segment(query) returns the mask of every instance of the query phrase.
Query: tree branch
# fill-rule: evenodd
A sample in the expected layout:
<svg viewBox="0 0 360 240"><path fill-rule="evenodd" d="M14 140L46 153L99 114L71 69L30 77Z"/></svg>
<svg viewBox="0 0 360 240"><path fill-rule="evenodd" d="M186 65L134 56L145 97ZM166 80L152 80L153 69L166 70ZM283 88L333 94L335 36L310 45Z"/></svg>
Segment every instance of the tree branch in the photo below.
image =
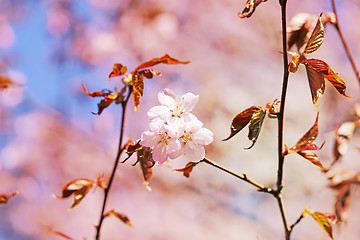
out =
<svg viewBox="0 0 360 240"><path fill-rule="evenodd" d="M277 194L273 196L275 196L277 200L279 207L284 227L285 235L285 239L288 240L290 239L290 231L287 222L281 194L283 187L283 169L284 165L283 144L284 120L285 105L287 89L289 74L288 67L287 44L287 31L286 12L286 8L287 0L280 0L282 20L282 34L283 52L283 72L284 70L283 79L283 84L282 88L280 108L278 116L278 162L277 181L276 186L277 184Z"/></svg>
<svg viewBox="0 0 360 240"><path fill-rule="evenodd" d="M122 146L123 144L124 127L125 123L126 108L127 104L132 92L132 89L130 88L127 96L124 102L122 102L122 116L120 126L120 135L119 140L118 149L114 164L111 175L108 182L107 187L104 191L104 198L100 217L98 225L96 227L96 240L100 240L100 233L103 221L105 217L104 213L105 211L107 201L110 189L113 182L120 157L124 149Z"/></svg>
<svg viewBox="0 0 360 240"><path fill-rule="evenodd" d="M353 69L353 70L360 85L360 74L356 66L355 62L353 58L350 50L346 41L344 37L341 29L339 23L339 19L335 3L335 0L331 0L333 11L335 15L336 19L336 23L334 24L336 29L337 30L344 47Z"/></svg>
<svg viewBox="0 0 360 240"><path fill-rule="evenodd" d="M204 162L219 169L236 177L237 178L242 180L254 186L258 189L259 192L264 192L272 194L276 194L276 191L271 188L267 187L264 186L253 181L248 178L246 174L240 175L230 170L229 170L222 166L216 163L205 157L205 158L200 161L203 162Z"/></svg>

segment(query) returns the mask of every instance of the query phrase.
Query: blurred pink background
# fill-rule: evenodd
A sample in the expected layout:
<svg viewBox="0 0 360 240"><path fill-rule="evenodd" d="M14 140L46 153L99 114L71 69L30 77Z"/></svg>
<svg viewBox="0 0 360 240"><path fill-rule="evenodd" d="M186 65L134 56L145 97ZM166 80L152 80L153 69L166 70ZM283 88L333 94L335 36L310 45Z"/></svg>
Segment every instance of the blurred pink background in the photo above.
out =
<svg viewBox="0 0 360 240"><path fill-rule="evenodd" d="M132 69L142 62L168 54L177 59L192 62L187 65L161 65L154 67L164 73L161 77L145 80L144 96L137 112L132 111L133 105L129 105L124 139L137 139L149 127L146 112L157 103L157 93L166 87L180 94L191 92L200 96L199 102L193 111L209 130L214 132L214 142L205 148L209 158L238 173L245 173L253 180L270 187L275 185L277 166L277 121L267 118L256 144L251 150L242 150L250 145L246 129L227 142L220 141L229 135L231 119L241 111L254 105L265 107L266 103L280 97L283 71L282 67L280 7L278 1L268 1L260 5L250 19L239 19L237 13L245 7L245 0L197 0L123 0L119 1L99 0L78 1L62 0L42 1L0 0L0 73L6 75L17 84L0 92L0 193L21 192L0 208L0 239L64 239L46 230L49 227L77 239L94 239L104 193L101 189L92 190L76 208L67 212L74 199L58 200L53 198L52 194L60 195L65 184L77 178L95 179L101 173L107 182L115 158L119 135L120 106L112 105L99 116L92 115L97 109L98 100L85 96L81 86L82 82L92 91L123 86L119 78L107 80L113 64L119 62ZM153 168L153 176L150 181L151 193L143 185L139 166L131 166L137 159L131 158L128 162L119 165L107 207L127 215L133 227L127 226L117 219L110 217L105 219L101 235L103 240L120 239L176 240L191 239L218 240L283 239L284 232L277 203L272 196L256 192L255 188L206 164L197 165L188 179L172 169L185 167L186 161L174 161ZM346 81L351 99L342 97L328 83L319 107L313 106L304 67L290 77L286 107L284 142L291 147L313 125L317 111L320 111L318 145L327 140L324 148L317 153L325 167L331 164L335 128L344 121L353 120L351 111L359 99L359 86L334 26L327 25L325 39L320 49L308 57L323 59ZM291 225L306 207L322 212L334 212L335 192L326 187L329 182L319 168L294 153L286 158L283 197L288 221ZM357 0L337 1L340 24L356 62L360 64L360 32L356 24L360 22L360 4ZM347 222L334 226L334 239L357 240L360 235L360 189L353 187ZM331 1L288 0L288 19L300 12L315 14L331 10ZM291 239L330 239L311 217L307 217L296 226ZM349 144L349 151L335 168L360 171L359 150L360 136L357 130Z"/></svg>

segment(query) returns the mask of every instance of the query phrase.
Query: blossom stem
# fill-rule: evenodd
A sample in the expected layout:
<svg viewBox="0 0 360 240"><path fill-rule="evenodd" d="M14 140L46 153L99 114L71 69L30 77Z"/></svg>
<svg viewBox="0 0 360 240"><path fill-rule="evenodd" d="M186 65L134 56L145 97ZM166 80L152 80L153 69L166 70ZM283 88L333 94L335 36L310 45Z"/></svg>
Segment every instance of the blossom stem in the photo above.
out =
<svg viewBox="0 0 360 240"><path fill-rule="evenodd" d="M107 186L104 190L104 199L103 201L101 213L98 225L96 227L96 240L100 240L100 234L103 221L104 220L106 216L104 214L108 197L109 196L109 192L115 176L116 171L119 161L121 155L124 149L122 145L123 145L124 126L125 124L126 107L129 99L132 93L132 89L131 87L126 98L122 103L122 114L120 126L120 132L119 143L117 153L113 167Z"/></svg>

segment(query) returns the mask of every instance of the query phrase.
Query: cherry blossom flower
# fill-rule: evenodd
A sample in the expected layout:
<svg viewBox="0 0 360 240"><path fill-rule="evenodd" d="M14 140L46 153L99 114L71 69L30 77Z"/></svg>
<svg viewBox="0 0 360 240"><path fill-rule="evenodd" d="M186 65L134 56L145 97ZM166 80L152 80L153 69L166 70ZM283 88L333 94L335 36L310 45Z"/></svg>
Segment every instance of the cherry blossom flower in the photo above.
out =
<svg viewBox="0 0 360 240"><path fill-rule="evenodd" d="M162 119L164 121L168 124L180 127L185 118L197 118L189 112L195 107L198 100L199 96L192 93L187 93L179 97L171 90L167 88L163 91L159 92L158 97L159 103L162 105L151 108L148 112L148 115L151 120L158 118Z"/></svg>
<svg viewBox="0 0 360 240"><path fill-rule="evenodd" d="M141 140L140 144L147 147L153 147L153 160L161 164L165 162L168 158L171 153L180 150L181 146L179 139L174 130L169 126L165 124L162 120L158 119L159 120L153 121L150 125L150 131L146 131L142 133Z"/></svg>
<svg viewBox="0 0 360 240"><path fill-rule="evenodd" d="M210 144L213 140L213 133L209 130L207 128L203 128L203 123L196 119L197 120L185 121L185 130L180 138L181 144L181 149L178 151L172 153L168 156L172 159L174 159L181 156L182 154L191 161L198 161L202 160L205 156L205 152L204 145Z"/></svg>
<svg viewBox="0 0 360 240"><path fill-rule="evenodd" d="M203 127L203 123L197 119L198 118L189 112L195 107L199 97L191 93L187 93L179 97L174 92L169 89L166 89L158 94L158 99L161 105L153 107L148 111L148 115L151 121L150 124L150 131L146 131L142 134L140 144L144 146L153 148L153 160L161 164L169 159L174 159L183 155L191 161L201 161L205 156L205 152L204 145L210 144L213 140L213 133L209 130Z"/></svg>

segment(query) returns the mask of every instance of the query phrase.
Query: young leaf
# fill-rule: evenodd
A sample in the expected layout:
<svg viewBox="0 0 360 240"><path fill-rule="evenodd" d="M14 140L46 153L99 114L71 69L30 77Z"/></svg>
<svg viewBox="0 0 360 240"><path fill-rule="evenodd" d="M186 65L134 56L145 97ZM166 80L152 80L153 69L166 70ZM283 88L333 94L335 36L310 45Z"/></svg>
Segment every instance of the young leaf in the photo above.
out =
<svg viewBox="0 0 360 240"><path fill-rule="evenodd" d="M154 161L152 157L152 153L151 148L147 147L143 147L137 151L137 154L138 160L140 163L141 172L143 177L143 183L146 188L150 191L151 191L151 188L149 186L149 181L152 175L152 168L154 165Z"/></svg>
<svg viewBox="0 0 360 240"><path fill-rule="evenodd" d="M319 98L324 94L325 90L325 81L323 75L315 70L315 69L308 65L306 65L305 64L307 73L309 85L312 97L313 104L316 104Z"/></svg>
<svg viewBox="0 0 360 240"><path fill-rule="evenodd" d="M165 55L159 58L155 58L149 61L143 63L136 67L135 71L137 71L141 69L150 67L161 63L166 64L187 64L191 62L189 61L180 61L171 57L167 54L165 54Z"/></svg>
<svg viewBox="0 0 360 240"><path fill-rule="evenodd" d="M10 198L14 196L19 194L19 193L17 190L16 192L8 194L1 194L0 197L0 204L6 204Z"/></svg>
<svg viewBox="0 0 360 240"><path fill-rule="evenodd" d="M343 79L342 79L335 73L333 71L326 62L323 61L318 59L307 59L303 61L307 69L311 69L311 71L315 71L320 74L330 82L340 94L346 97L350 97L345 94L346 89L346 85ZM310 79L309 77L309 81L310 83Z"/></svg>
<svg viewBox="0 0 360 240"><path fill-rule="evenodd" d="M162 74L161 72L154 69L144 69L146 70L142 70L137 73L142 76L143 76L148 79L151 79L154 75L161 76Z"/></svg>
<svg viewBox="0 0 360 240"><path fill-rule="evenodd" d="M308 208L307 208L303 211L302 216L304 217L308 216L312 216L314 219L326 233L332 240L333 238L332 231L332 227L329 221L329 218L332 219L331 215L322 213L320 212L310 212L312 211Z"/></svg>
<svg viewBox="0 0 360 240"><path fill-rule="evenodd" d="M311 53L315 51L320 47L324 40L324 26L322 22L321 17L322 14L320 14L316 25L304 50L303 54L307 54Z"/></svg>
<svg viewBox="0 0 360 240"><path fill-rule="evenodd" d="M97 179L96 180L96 185L101 188L104 189L108 188L107 187L107 184L105 182L103 178L103 175L98 175Z"/></svg>
<svg viewBox="0 0 360 240"><path fill-rule="evenodd" d="M246 5L244 9L241 13L239 11L238 16L241 18L247 18L251 17L251 16L254 12L257 6L263 2L265 2L268 0L247 0Z"/></svg>
<svg viewBox="0 0 360 240"><path fill-rule="evenodd" d="M311 150L320 150L324 144L325 142L319 147L312 143L317 137L318 133L318 121L319 113L317 113L317 116L314 124L295 145L291 148L286 147L287 151L287 153L292 153L296 152L297 153L317 166L323 170L329 170L325 168L324 168L320 161L318 157L315 153L308 151Z"/></svg>
<svg viewBox="0 0 360 240"><path fill-rule="evenodd" d="M86 94L91 97L105 97L97 104L98 106L98 112L92 114L99 115L100 115L105 108L106 108L115 100L116 103L120 103L123 98L123 95L126 89L126 87L122 89L120 93L118 91L114 92L107 90L100 91L88 92L86 87L83 84L82 86Z"/></svg>
<svg viewBox="0 0 360 240"><path fill-rule="evenodd" d="M73 194L74 194L74 201L73 205L68 209L70 210L74 208L74 207L78 205L90 190L90 189L97 184L93 181L88 179L76 179L66 184L62 191L62 196L57 196L55 195L56 198L61 199L67 198Z"/></svg>
<svg viewBox="0 0 360 240"><path fill-rule="evenodd" d="M191 177L190 176L190 172L191 173L193 169L199 162L188 162L184 168L180 169L175 169L176 171L183 172L183 175L187 178Z"/></svg>
<svg viewBox="0 0 360 240"><path fill-rule="evenodd" d="M323 166L320 161L318 157L315 153L308 151L298 151L297 153L314 164L315 165L317 166L323 170L327 171L328 169L323 167Z"/></svg>
<svg viewBox="0 0 360 240"><path fill-rule="evenodd" d="M293 17L290 21L288 25L287 32L289 33L288 44L288 50L295 44L299 52L308 40L310 38L311 34L314 30L319 18L317 15L315 15L304 13L299 13ZM321 21L324 26L328 23L336 24L336 15L332 12L325 12L325 14L321 17Z"/></svg>
<svg viewBox="0 0 360 240"><path fill-rule="evenodd" d="M135 112L136 112L138 107L140 103L140 99L143 95L144 85L143 75L139 75L137 74L133 76L133 92L134 108Z"/></svg>
<svg viewBox="0 0 360 240"><path fill-rule="evenodd" d="M262 109L260 106L253 106L249 108L248 108L236 115L232 121L231 130L230 136L225 139L222 140L225 141L226 141L233 137L235 135L245 127L251 120L254 113Z"/></svg>
<svg viewBox="0 0 360 240"><path fill-rule="evenodd" d="M307 131L295 145L296 146L292 147L293 150L298 151L299 149L304 150L311 150L304 148L304 147L311 144L317 137L318 133L318 123L319 113L318 111L317 116L315 122L311 128Z"/></svg>
<svg viewBox="0 0 360 240"><path fill-rule="evenodd" d="M333 148L334 160L332 164L333 165L334 164L341 159L343 155L347 152L348 146L348 142L352 137L357 125L356 122L346 122L342 124L341 124L339 128L337 129L335 139L334 150Z"/></svg>
<svg viewBox="0 0 360 240"><path fill-rule="evenodd" d="M132 227L132 226L128 217L125 215L121 213L119 213L113 210L111 210L104 214L105 217L109 216L113 216L117 218L123 222L127 225L131 227Z"/></svg>
<svg viewBox="0 0 360 240"><path fill-rule="evenodd" d="M125 74L127 70L127 67L122 65L123 64L117 63L116 62L113 66L113 70L109 75L109 79L110 81L111 77L113 77L120 76Z"/></svg>
<svg viewBox="0 0 360 240"><path fill-rule="evenodd" d="M257 141L261 128L267 112L265 109L261 108L261 109L254 112L252 116L250 121L248 138L252 141L252 143L250 147L244 149L251 149Z"/></svg>

